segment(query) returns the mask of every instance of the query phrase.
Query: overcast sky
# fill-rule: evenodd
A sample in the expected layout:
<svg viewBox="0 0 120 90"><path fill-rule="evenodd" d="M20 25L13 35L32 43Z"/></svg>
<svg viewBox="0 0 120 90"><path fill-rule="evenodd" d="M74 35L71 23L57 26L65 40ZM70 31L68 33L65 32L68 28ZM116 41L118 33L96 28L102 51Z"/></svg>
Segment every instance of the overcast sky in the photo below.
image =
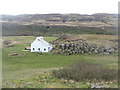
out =
<svg viewBox="0 0 120 90"><path fill-rule="evenodd" d="M120 1L120 0L1 0L0 3L0 14L8 14L12 15L25 14L41 14L56 13L60 13L64 14L73 13L85 14L102 13L118 13L118 1Z"/></svg>

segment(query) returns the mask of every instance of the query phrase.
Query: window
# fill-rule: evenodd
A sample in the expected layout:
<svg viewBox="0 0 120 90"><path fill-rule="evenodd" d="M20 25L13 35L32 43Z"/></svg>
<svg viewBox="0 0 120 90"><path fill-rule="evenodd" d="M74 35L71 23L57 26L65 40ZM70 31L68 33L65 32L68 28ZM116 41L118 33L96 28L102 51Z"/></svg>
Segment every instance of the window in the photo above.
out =
<svg viewBox="0 0 120 90"><path fill-rule="evenodd" d="M40 48L37 49L40 50Z"/></svg>
<svg viewBox="0 0 120 90"><path fill-rule="evenodd" d="M34 47L33 50L35 50Z"/></svg>
<svg viewBox="0 0 120 90"><path fill-rule="evenodd" d="M46 51L46 49L43 50Z"/></svg>

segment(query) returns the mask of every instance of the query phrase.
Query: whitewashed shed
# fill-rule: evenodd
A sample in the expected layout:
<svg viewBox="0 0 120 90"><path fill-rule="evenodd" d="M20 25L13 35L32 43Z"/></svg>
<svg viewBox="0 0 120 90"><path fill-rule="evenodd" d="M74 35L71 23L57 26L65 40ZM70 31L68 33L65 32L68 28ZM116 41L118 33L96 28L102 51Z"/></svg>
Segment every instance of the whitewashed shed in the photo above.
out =
<svg viewBox="0 0 120 90"><path fill-rule="evenodd" d="M49 43L44 40L43 37L37 37L31 44L31 52L47 52L51 51L53 47L52 48L52 44Z"/></svg>

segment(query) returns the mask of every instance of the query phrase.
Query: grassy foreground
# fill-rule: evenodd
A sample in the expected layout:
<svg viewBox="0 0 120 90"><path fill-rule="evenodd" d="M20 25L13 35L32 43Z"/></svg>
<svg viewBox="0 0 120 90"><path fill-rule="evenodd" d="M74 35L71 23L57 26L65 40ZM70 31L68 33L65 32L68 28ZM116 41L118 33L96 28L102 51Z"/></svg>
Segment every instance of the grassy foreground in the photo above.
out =
<svg viewBox="0 0 120 90"><path fill-rule="evenodd" d="M67 56L61 55L55 55L51 53L43 53L42 55L38 53L32 53L24 50L24 47L29 45L29 43L33 41L35 38L36 37L28 36L16 36L12 37L3 37L4 40L10 40L15 43L14 44L14 45L10 47L3 47L3 51L2 55L3 59L3 87L26 87L40 88L43 87L43 88L50 87L54 87L52 88L59 87L64 87L68 88L71 87L88 88L90 84L79 82L72 86L70 85L72 85L71 81L59 80L53 77L48 73L47 74L43 72L51 72L52 70L67 66L80 61L83 60L87 62L98 63L105 65L106 66L104 67L117 69L118 67L118 59L117 54L107 55L108 56L100 55L86 55L88 56L78 54L74 55ZM46 42L47 41L51 41L56 39L56 37L45 37ZM19 54L15 56L11 56L12 53L16 53ZM27 84L24 86L24 81ZM113 83L113 85L118 85L114 83ZM13 81L12 84L9 82ZM45 85L45 82L49 82L47 83ZM13 86L15 85L16 83L16 86ZM43 81L38 81L41 80ZM38 78L39 76L39 80ZM13 83L14 85L12 85ZM33 83L30 83L31 82Z"/></svg>

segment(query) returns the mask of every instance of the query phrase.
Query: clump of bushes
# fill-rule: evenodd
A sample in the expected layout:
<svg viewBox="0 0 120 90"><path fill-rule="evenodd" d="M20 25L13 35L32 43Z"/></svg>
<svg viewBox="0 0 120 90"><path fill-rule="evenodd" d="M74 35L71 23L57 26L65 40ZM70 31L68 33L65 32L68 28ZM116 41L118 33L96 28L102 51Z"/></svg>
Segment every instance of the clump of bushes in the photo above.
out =
<svg viewBox="0 0 120 90"><path fill-rule="evenodd" d="M92 81L96 80L99 81L103 80L106 81L117 80L117 70L109 69L102 66L103 65L88 62L84 62L82 61L76 64L74 64L68 67L62 69L56 70L55 70L52 72L53 76L54 76L61 79L61 78L69 80L82 81L89 81L93 80Z"/></svg>

